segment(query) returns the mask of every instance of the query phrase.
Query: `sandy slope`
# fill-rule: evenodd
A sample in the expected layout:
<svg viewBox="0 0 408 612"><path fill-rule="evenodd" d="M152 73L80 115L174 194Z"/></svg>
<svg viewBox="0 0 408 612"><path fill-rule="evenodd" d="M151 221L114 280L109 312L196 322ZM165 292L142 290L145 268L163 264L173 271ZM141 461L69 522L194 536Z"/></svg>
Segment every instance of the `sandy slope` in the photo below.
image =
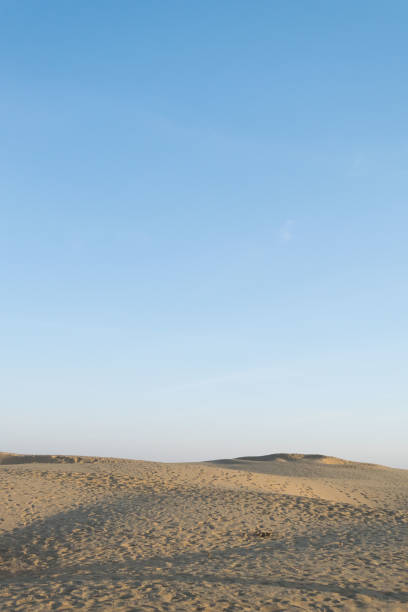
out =
<svg viewBox="0 0 408 612"><path fill-rule="evenodd" d="M0 521L0 610L275 610L408 610L408 471L348 462L320 456L282 455L192 464L165 464L123 460L51 456L43 457L0 454L1 517Z"/></svg>

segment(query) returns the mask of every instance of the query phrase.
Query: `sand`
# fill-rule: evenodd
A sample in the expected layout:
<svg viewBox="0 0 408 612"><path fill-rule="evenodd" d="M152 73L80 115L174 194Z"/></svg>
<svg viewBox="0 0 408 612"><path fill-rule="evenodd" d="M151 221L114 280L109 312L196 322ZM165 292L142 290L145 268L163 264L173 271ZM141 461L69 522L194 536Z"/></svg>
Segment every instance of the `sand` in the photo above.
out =
<svg viewBox="0 0 408 612"><path fill-rule="evenodd" d="M408 470L400 470L320 456L274 455L204 463L170 464L104 458L14 455L2 453L0 459L1 510L0 515L0 609L17 611L76 610L265 610L274 611L317 610L408 610Z"/></svg>

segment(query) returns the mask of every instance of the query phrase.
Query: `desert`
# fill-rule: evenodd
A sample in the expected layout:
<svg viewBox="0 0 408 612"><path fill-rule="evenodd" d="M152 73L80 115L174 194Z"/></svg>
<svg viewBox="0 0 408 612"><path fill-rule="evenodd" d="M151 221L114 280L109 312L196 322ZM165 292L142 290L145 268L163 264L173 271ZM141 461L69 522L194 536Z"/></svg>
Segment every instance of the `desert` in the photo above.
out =
<svg viewBox="0 0 408 612"><path fill-rule="evenodd" d="M370 464L352 462L321 455L282 454L192 463L162 463L123 459L53 455L21 455L0 453L2 505L0 520L0 609L17 611L74 610L257 610L282 611L309 610L408 610L408 471Z"/></svg>

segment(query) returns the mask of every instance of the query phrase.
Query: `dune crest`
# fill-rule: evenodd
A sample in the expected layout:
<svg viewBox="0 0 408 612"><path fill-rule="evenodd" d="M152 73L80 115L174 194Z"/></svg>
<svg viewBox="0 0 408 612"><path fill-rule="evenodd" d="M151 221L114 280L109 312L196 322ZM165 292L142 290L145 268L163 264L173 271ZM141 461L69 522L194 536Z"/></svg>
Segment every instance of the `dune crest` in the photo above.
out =
<svg viewBox="0 0 408 612"><path fill-rule="evenodd" d="M35 463L96 463L99 459L95 457L74 456L66 455L35 455L0 452L0 465L26 464Z"/></svg>
<svg viewBox="0 0 408 612"><path fill-rule="evenodd" d="M285 453L275 453L261 456L248 456L238 457L237 460L258 461L279 461L283 462L294 461L305 461L303 460L313 461L325 464L338 465L344 465L354 463L340 458L318 454Z"/></svg>

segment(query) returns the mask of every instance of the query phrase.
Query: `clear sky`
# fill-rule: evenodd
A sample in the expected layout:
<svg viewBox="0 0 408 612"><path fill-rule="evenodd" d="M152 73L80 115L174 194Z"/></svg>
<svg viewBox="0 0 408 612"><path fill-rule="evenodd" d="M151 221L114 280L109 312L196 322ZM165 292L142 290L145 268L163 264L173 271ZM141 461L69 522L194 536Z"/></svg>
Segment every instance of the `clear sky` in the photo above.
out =
<svg viewBox="0 0 408 612"><path fill-rule="evenodd" d="M408 4L404 1L236 1L25 1L3 0L0 4L0 355L1 449L18 452L94 454L158 460L187 460L276 452L313 452L407 467L408 246L407 235Z"/></svg>

